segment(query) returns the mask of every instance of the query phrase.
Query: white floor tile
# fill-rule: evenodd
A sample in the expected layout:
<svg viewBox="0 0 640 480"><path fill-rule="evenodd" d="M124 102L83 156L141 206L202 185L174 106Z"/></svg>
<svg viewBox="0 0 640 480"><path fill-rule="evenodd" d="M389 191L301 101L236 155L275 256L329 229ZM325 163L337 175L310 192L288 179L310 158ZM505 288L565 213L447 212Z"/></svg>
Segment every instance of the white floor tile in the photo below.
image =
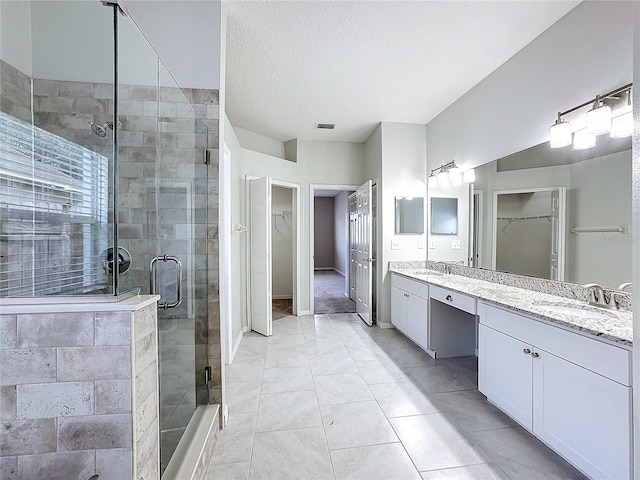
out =
<svg viewBox="0 0 640 480"><path fill-rule="evenodd" d="M238 463L218 464L210 464L203 480L247 480L249 477L250 462L236 462Z"/></svg>
<svg viewBox="0 0 640 480"><path fill-rule="evenodd" d="M346 374L315 376L314 380L317 397L320 405L328 404L356 402L360 401L373 400L373 395L362 377L359 373L346 373Z"/></svg>
<svg viewBox="0 0 640 480"><path fill-rule="evenodd" d="M434 414L406 417L393 418L389 420L397 434L419 471L423 471L485 463L489 461L488 457L459 431L456 426L451 424L443 414L435 413Z"/></svg>
<svg viewBox="0 0 640 480"><path fill-rule="evenodd" d="M335 473L336 480L410 480L414 479L419 480L420 476L408 455L400 443L389 444L336 450L331 451L331 457Z"/></svg>
<svg viewBox="0 0 640 480"><path fill-rule="evenodd" d="M309 355L309 360L312 373L314 376L319 375L323 375L347 373L357 373L358 370L350 355L346 351L338 353L331 353L315 355Z"/></svg>
<svg viewBox="0 0 640 480"><path fill-rule="evenodd" d="M214 450L213 457L211 463L216 464L242 462L251 460L253 440L254 441L257 413L235 414L230 412L227 427L220 431Z"/></svg>
<svg viewBox="0 0 640 480"><path fill-rule="evenodd" d="M423 472L421 474L423 480L510 480L496 464L480 464L463 467L459 467Z"/></svg>
<svg viewBox="0 0 640 480"><path fill-rule="evenodd" d="M435 413L441 411L433 401L430 395L414 382L410 382L385 383L370 385L371 390L378 403L388 418Z"/></svg>
<svg viewBox="0 0 640 480"><path fill-rule="evenodd" d="M334 478L328 449L322 427L315 428L256 433L256 435L250 472L250 479L270 479L330 480Z"/></svg>
<svg viewBox="0 0 640 480"><path fill-rule="evenodd" d="M322 426L320 412L316 396L314 391L302 391L298 392L289 392L273 394L265 394L261 395L256 430L259 432L311 427Z"/></svg>
<svg viewBox="0 0 640 480"><path fill-rule="evenodd" d="M375 401L327 405L321 407L322 420L330 450L388 443L399 442L397 437L387 420L384 414Z"/></svg>
<svg viewBox="0 0 640 480"><path fill-rule="evenodd" d="M257 382L248 382L228 383L226 386L227 401L229 410L234 412L241 413L258 412L258 407L262 383L259 381Z"/></svg>
<svg viewBox="0 0 640 480"><path fill-rule="evenodd" d="M307 364L306 366L288 367L281 367L265 369L262 384L262 394L302 391L315 390L310 368Z"/></svg>

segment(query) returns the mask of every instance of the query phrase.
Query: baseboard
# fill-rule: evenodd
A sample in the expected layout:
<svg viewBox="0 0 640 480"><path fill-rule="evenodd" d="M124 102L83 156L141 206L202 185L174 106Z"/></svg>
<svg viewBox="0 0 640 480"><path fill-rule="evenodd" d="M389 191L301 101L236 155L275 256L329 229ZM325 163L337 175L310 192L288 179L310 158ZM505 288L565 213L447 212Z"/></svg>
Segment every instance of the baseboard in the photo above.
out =
<svg viewBox="0 0 640 480"><path fill-rule="evenodd" d="M387 329L395 328L392 323L388 322L377 322L377 326L380 328Z"/></svg>
<svg viewBox="0 0 640 480"><path fill-rule="evenodd" d="M319 268L314 268L314 271L334 271L344 277L345 275L345 273L338 269L334 267L317 267Z"/></svg>
<svg viewBox="0 0 640 480"><path fill-rule="evenodd" d="M163 475L161 480L195 480L204 478L205 473L213 452L213 448L217 439L219 428L219 418L220 410L219 405L208 405L198 407L192 417Z"/></svg>
<svg viewBox="0 0 640 480"><path fill-rule="evenodd" d="M290 295L272 295L272 300L292 300L294 296Z"/></svg>

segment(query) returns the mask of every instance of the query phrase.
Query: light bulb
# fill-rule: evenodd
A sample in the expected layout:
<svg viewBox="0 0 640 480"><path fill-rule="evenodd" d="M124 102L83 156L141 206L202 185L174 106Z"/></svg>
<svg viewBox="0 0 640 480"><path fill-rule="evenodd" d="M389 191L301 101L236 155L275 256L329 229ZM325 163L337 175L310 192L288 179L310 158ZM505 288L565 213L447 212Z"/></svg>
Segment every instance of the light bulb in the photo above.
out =
<svg viewBox="0 0 640 480"><path fill-rule="evenodd" d="M622 138L630 136L633 134L633 119L632 112L628 112L621 115L614 117L612 120L610 136L613 138Z"/></svg>
<svg viewBox="0 0 640 480"><path fill-rule="evenodd" d="M576 150L582 150L594 147L596 143L596 139L594 135L589 134L586 129L582 129L575 132L573 142L573 148Z"/></svg>
<svg viewBox="0 0 640 480"><path fill-rule="evenodd" d="M571 128L571 124L559 118L554 125L551 126L550 131L550 148L559 148L567 146L572 143Z"/></svg>
<svg viewBox="0 0 640 480"><path fill-rule="evenodd" d="M461 185L462 183L462 174L461 169L457 167L452 167L454 168L449 169L448 173L451 186L456 187Z"/></svg>
<svg viewBox="0 0 640 480"><path fill-rule="evenodd" d="M473 169L468 169L470 170L466 170L463 174L463 181L466 183L473 183L475 180L475 170Z"/></svg>
<svg viewBox="0 0 640 480"><path fill-rule="evenodd" d="M428 188L433 189L437 188L438 186L437 177L434 175L430 175L428 178Z"/></svg>
<svg viewBox="0 0 640 480"><path fill-rule="evenodd" d="M599 135L607 133L611 130L611 108L608 106L601 103L598 98L597 98L593 108L586 113L586 132L591 135Z"/></svg>
<svg viewBox="0 0 640 480"><path fill-rule="evenodd" d="M437 174L437 181L438 187L443 188L448 188L450 184L449 176L447 171L441 171L441 172Z"/></svg>

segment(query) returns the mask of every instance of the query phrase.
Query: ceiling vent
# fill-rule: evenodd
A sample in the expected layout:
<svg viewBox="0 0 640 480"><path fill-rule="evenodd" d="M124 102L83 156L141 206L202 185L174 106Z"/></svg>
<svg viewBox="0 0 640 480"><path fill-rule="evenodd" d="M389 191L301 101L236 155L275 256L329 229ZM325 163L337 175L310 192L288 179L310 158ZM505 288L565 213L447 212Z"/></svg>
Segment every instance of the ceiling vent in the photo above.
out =
<svg viewBox="0 0 640 480"><path fill-rule="evenodd" d="M335 128L335 124L331 123L318 123L314 126L318 129L323 129L332 130Z"/></svg>

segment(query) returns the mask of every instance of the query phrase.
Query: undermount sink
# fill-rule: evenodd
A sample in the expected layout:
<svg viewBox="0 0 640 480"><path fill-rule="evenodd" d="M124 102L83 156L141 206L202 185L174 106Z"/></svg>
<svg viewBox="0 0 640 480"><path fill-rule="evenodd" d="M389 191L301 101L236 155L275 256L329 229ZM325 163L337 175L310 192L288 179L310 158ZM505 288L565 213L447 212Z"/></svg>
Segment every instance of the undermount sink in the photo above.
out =
<svg viewBox="0 0 640 480"><path fill-rule="evenodd" d="M614 316L607 312L602 312L591 309L583 308L575 306L545 304L536 306L540 309L551 313L555 313L594 319L610 319Z"/></svg>

